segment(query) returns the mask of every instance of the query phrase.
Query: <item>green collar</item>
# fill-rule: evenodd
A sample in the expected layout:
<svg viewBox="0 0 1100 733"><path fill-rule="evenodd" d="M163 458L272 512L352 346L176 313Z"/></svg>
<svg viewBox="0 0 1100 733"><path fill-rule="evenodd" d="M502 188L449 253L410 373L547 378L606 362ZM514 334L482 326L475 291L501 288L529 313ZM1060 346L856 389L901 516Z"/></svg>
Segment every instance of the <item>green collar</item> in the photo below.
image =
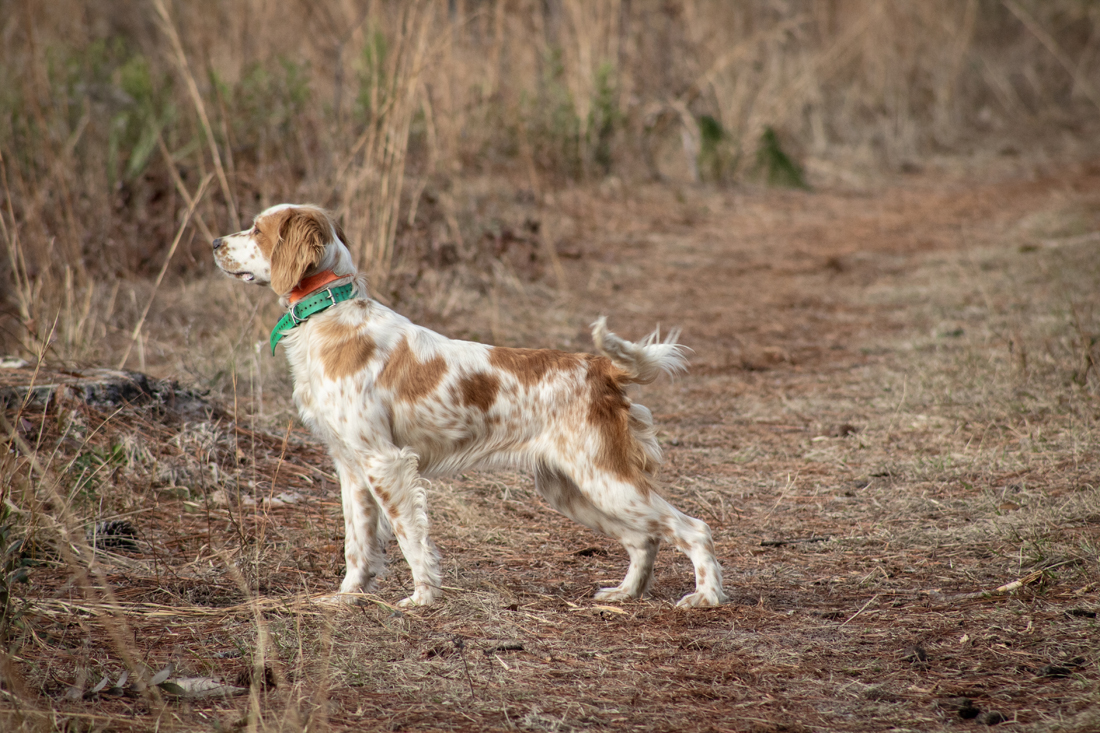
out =
<svg viewBox="0 0 1100 733"><path fill-rule="evenodd" d="M351 298L354 290L353 284L349 283L335 288L326 288L311 295L294 305L279 321L271 332L270 343L273 356L277 345L289 331L313 315L322 311L333 305Z"/></svg>

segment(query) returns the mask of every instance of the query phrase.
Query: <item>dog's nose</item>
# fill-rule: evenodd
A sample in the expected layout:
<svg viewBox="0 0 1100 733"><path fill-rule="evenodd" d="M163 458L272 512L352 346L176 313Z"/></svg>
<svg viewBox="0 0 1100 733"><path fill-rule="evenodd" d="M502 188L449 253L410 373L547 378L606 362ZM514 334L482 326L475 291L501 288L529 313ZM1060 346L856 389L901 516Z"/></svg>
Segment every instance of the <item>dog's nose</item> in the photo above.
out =
<svg viewBox="0 0 1100 733"><path fill-rule="evenodd" d="M223 238L217 238L212 241L213 250L215 251L221 247L223 243Z"/></svg>

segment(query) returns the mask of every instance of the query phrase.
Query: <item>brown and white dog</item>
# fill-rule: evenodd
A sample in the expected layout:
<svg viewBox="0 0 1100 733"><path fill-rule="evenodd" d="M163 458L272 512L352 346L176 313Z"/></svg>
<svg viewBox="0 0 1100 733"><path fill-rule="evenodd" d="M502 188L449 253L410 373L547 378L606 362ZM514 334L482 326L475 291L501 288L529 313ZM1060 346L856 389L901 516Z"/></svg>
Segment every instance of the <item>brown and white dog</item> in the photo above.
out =
<svg viewBox="0 0 1100 733"><path fill-rule="evenodd" d="M452 474L475 467L509 466L533 471L537 491L556 511L622 542L630 557L629 569L621 585L597 591L597 600L612 601L642 596L649 585L659 544L670 541L694 563L696 590L680 599L679 606L712 606L727 601L708 525L677 510L654 491L653 471L661 458L649 410L626 397L624 385L651 382L662 372L675 373L685 369L682 349L671 339L659 343L655 334L637 345L608 332L603 318L594 323L593 338L600 355L497 347L450 339L419 326L368 297L365 278L356 271L341 228L325 210L309 205L279 205L258 214L251 229L213 240L214 259L223 272L242 281L271 286L287 307L316 291L352 283L353 296L298 323L283 339L294 382L294 398L304 423L327 445L340 477L345 529L346 574L339 594L364 593L384 570L384 547L393 534L410 566L415 590L400 606L429 604L442 593L439 556L430 538L424 477Z"/></svg>

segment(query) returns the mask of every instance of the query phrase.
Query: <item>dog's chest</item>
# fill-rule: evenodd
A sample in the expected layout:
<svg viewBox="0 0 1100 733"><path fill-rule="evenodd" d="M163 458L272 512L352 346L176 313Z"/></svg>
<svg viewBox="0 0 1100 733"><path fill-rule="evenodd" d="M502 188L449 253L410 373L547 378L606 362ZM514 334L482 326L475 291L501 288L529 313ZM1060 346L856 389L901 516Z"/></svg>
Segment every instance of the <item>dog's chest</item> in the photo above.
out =
<svg viewBox="0 0 1100 733"><path fill-rule="evenodd" d="M298 328L293 337L287 339L286 351L294 384L293 397L303 422L320 438L329 443L342 442L352 435L359 436L369 431L384 410L375 393L374 384L378 370L377 355L352 338L334 339L311 323Z"/></svg>

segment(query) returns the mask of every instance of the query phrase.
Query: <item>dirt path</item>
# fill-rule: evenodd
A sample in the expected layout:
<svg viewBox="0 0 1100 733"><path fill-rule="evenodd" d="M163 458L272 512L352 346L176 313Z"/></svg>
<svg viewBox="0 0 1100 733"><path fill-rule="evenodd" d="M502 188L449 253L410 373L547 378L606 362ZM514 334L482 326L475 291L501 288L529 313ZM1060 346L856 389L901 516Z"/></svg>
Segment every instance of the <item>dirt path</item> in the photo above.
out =
<svg viewBox="0 0 1100 733"><path fill-rule="evenodd" d="M621 548L545 510L526 476L476 473L432 487L433 532L443 554L447 595L439 606L400 614L380 604L334 618L271 606L256 616L237 603L331 590L339 578L342 525L327 462L310 446L228 431L228 415L212 416L209 436L189 421L164 422L154 463L187 474L196 455L256 497L294 489L305 497L291 508L222 507L209 501L216 484L200 467L197 479L155 477L154 485L191 482L190 504L158 490L136 489L130 503L146 530L143 549L106 566L142 659L154 668L174 658L189 673L248 679L249 657L262 651L278 685L259 698L170 707L165 720L184 728L259 719L263 726L404 729L859 731L948 730L1004 719L1025 730L1087 731L1100 727L1100 676L1096 621L1100 580L1100 469L1097 458L1100 308L1100 167L1070 169L1057 179L969 183L912 178L870 193L722 193L654 188L607 195L593 189L562 194L545 215L564 258L565 291L502 279L486 308L431 324L453 336L476 336L512 345L588 346L586 323L602 312L625 337L641 336L656 323L683 328L682 340L695 351L689 376L645 388L637 397L653 409L666 455L665 493L677 506L711 523L732 604L688 614L671 608L692 582L688 561L662 550L651 599L601 608L590 599L594 587L621 576L626 560ZM44 644L36 654L55 659L48 673L28 662L27 680L47 691L38 707L149 723L156 709L141 700L64 701L82 663L89 677L120 668L105 632L90 631L91 653ZM56 568L36 580L42 635L93 619L55 605L62 598L89 600ZM407 568L396 558L377 596L391 602L407 594ZM147 434L153 419L114 417L117 434ZM137 481L139 468L125 468L117 480Z"/></svg>

